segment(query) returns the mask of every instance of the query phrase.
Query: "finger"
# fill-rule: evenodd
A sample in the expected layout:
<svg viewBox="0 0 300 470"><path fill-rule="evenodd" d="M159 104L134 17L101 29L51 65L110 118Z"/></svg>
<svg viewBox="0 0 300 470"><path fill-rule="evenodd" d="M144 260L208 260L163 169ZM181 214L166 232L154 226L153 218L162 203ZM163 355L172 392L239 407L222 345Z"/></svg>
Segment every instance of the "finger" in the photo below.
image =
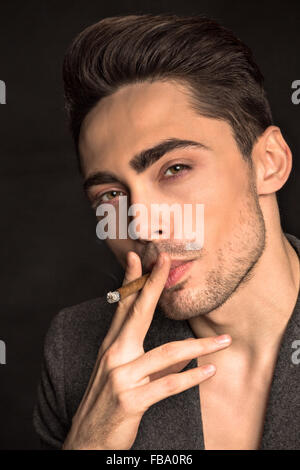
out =
<svg viewBox="0 0 300 470"><path fill-rule="evenodd" d="M206 338L196 339L189 341L184 340L169 342L147 352L127 365L128 368L127 373L131 382L137 382L145 377L163 370L177 364L181 361L189 361L196 357L203 356L217 351L223 349L231 344L231 337L228 335L221 335Z"/></svg>
<svg viewBox="0 0 300 470"><path fill-rule="evenodd" d="M215 366L211 364L200 366L177 374L171 374L159 379L140 386L133 389L132 390L135 408L140 411L145 411L154 404L172 395L177 394L203 382L204 381L215 374L216 370Z"/></svg>
<svg viewBox="0 0 300 470"><path fill-rule="evenodd" d="M137 342L142 346L146 335L146 334L150 326L157 303L167 280L170 268L171 260L167 253L160 253L150 275L128 314L125 320L119 336L118 341L123 342L133 341Z"/></svg>
<svg viewBox="0 0 300 470"><path fill-rule="evenodd" d="M190 361L188 360L186 360L172 365L166 368L154 373L149 375L149 380L151 381L156 380L172 373L178 373L182 371Z"/></svg>
<svg viewBox="0 0 300 470"><path fill-rule="evenodd" d="M139 293L134 293L129 296L119 301L118 305L113 317L110 327L106 336L102 344L100 349L100 353L104 353L104 352L113 342L118 335L124 322L126 316L128 311L136 299ZM126 266L125 273L122 285L125 285L134 280L138 278L142 275L142 269L141 262L139 256L135 252L129 251L126 258Z"/></svg>
<svg viewBox="0 0 300 470"><path fill-rule="evenodd" d="M168 367L149 375L149 380L152 381L165 376L172 373L178 373L182 371L190 361L191 360L185 360L178 362ZM187 338L183 340L181 341L194 341L194 338Z"/></svg>
<svg viewBox="0 0 300 470"><path fill-rule="evenodd" d="M99 369L100 361L105 352L111 345L118 335L123 323L128 310L138 294L133 294L122 301L119 302L109 329L98 351L98 356L95 364L87 387L84 396L88 395ZM122 285L124 285L141 276L142 272L141 262L139 256L135 252L129 251L126 258L126 266L125 273Z"/></svg>

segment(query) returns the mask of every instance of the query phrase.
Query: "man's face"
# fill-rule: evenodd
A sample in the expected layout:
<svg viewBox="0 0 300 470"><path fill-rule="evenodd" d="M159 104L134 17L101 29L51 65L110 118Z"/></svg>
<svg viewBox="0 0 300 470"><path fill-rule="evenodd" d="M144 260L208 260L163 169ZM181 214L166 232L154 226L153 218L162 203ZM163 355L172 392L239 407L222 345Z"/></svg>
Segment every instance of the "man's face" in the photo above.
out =
<svg viewBox="0 0 300 470"><path fill-rule="evenodd" d="M185 249L186 239L179 240L174 237L174 221L171 217L170 235L168 239L163 238L164 226L156 235L152 232L150 222L148 236L141 239L111 239L106 242L124 268L128 250L135 251L141 258L143 268L147 271L161 251L168 252L172 260L184 262L188 260L193 262L170 271L170 276L160 298L159 304L168 318L181 320L208 313L222 305L249 276L250 271L263 252L265 240L265 225L255 188L255 177L239 151L230 126L224 121L203 117L193 110L183 85L173 82L158 82L126 85L112 95L101 100L86 117L82 125L79 144L85 180L101 171L114 176L97 177L87 188L88 195L95 209L103 202L113 204L118 215L118 198L122 195L127 195L128 205L142 203L150 210L151 204L193 204L204 204L204 244L201 250L190 251ZM134 166L130 161L144 150L149 149L168 139L175 139L197 142L198 146L188 146L174 149L161 156L149 152L142 158L136 158Z"/></svg>

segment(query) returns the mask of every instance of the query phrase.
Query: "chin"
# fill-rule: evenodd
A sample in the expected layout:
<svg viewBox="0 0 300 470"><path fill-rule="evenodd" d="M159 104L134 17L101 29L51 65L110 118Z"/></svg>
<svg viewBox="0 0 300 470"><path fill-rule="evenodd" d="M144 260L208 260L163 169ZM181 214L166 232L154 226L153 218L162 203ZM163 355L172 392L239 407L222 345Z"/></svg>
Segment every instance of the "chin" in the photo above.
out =
<svg viewBox="0 0 300 470"><path fill-rule="evenodd" d="M198 302L195 302L197 296L195 293L195 288L190 287L186 287L186 282L182 282L177 284L171 288L164 291L159 300L158 305L166 317L173 320L187 320L194 317L199 315L199 307Z"/></svg>

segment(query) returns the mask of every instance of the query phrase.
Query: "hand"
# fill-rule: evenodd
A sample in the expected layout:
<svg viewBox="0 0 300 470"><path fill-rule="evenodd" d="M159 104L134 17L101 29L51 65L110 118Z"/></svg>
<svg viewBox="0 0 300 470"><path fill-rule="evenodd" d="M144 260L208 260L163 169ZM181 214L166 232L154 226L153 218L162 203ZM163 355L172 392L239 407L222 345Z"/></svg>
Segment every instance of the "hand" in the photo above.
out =
<svg viewBox="0 0 300 470"><path fill-rule="evenodd" d="M151 323L158 301L168 277L171 261L167 253L161 253L140 294L135 293L120 301L109 330L100 347L92 374L83 398L73 419L71 428L63 446L64 450L70 449L129 450L134 443L142 416L151 405L172 395L179 393L200 383L215 374L215 367L206 365L179 373L191 359L222 349L230 344L230 338L227 344L217 342L218 337L197 339L191 338L184 340L167 343L145 353L143 346L144 340ZM127 265L123 285L141 276L142 270L140 259L134 252L128 252Z"/></svg>

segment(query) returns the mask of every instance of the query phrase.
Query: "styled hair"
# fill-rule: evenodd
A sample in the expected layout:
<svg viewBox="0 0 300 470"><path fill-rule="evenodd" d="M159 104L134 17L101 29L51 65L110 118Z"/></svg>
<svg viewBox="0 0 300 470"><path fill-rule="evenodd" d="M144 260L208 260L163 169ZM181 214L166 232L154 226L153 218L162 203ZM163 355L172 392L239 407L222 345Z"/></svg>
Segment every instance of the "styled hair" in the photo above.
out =
<svg viewBox="0 0 300 470"><path fill-rule="evenodd" d="M236 141L244 159L251 162L251 154L254 143L267 127L272 124L272 116L263 83L263 76L254 60L251 50L230 31L213 20L199 15L185 16L178 16L174 14L143 14L108 17L86 28L73 40L65 54L63 65L65 108L76 151L80 172L79 136L82 123L86 115L101 99L114 93L123 85L146 81L171 80L183 84L187 89L192 108L204 116L223 120L230 124Z"/></svg>

